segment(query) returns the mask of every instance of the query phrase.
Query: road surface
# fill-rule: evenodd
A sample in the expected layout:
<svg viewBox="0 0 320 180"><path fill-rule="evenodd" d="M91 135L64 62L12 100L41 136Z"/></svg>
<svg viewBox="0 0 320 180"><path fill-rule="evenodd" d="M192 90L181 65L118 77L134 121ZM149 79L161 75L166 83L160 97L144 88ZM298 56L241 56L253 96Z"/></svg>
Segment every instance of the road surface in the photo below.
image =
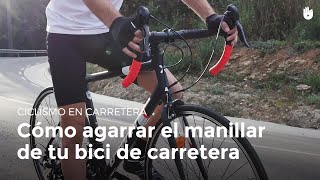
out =
<svg viewBox="0 0 320 180"><path fill-rule="evenodd" d="M17 156L17 150L25 145L30 140L19 137L17 130L18 125L25 122L29 122L29 117L25 116L19 116L17 112L18 108L30 108L38 94L43 88L51 85L50 77L46 57L31 57L29 58L0 58L0 136L1 152L0 169L1 179L37 179L31 160L20 160ZM237 118L230 118L231 121L240 122L244 122L248 125L258 126L267 126L262 138L258 139L249 139L258 153L271 180L316 180L320 179L320 131L316 130L296 128L270 123ZM142 107L140 103L131 102L114 98L94 94L93 98L96 106L105 107L128 107L129 102L131 107ZM134 117L99 117L99 121L100 125L111 125L118 126L129 125L134 121ZM106 142L111 143L111 147L116 148L121 139L110 139Z"/></svg>

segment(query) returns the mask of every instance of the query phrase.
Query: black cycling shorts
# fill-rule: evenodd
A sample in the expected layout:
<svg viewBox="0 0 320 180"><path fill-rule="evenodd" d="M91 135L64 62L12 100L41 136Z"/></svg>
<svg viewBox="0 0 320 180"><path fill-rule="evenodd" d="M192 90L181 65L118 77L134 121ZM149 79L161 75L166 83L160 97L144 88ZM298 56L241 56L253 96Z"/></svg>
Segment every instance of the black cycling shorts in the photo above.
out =
<svg viewBox="0 0 320 180"><path fill-rule="evenodd" d="M107 33L95 35L70 35L49 33L47 37L47 41L48 59L50 67L56 100L58 106L62 106L81 102L85 102L86 83L85 79L86 75L86 62L97 64L102 67L111 70L121 69L123 67L131 64L132 58L124 54L114 41L110 33Z"/></svg>

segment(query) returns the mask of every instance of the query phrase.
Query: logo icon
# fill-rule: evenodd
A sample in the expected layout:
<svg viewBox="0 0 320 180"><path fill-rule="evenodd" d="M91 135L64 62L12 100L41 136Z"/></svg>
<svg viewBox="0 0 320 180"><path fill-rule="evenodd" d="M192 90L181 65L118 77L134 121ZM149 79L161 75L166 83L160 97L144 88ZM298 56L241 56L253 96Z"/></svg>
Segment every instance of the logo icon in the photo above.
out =
<svg viewBox="0 0 320 180"><path fill-rule="evenodd" d="M308 7L305 7L303 10L303 15L306 20L311 20L313 17L313 10Z"/></svg>

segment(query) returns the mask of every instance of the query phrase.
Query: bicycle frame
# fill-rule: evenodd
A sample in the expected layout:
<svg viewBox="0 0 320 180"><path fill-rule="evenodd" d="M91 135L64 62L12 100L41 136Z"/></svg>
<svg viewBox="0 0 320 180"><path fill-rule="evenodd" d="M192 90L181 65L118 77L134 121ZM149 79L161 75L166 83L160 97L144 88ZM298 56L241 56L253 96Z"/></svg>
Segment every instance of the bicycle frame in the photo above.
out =
<svg viewBox="0 0 320 180"><path fill-rule="evenodd" d="M137 127L143 125L146 121L152 114L161 101L165 104L162 112L161 119L165 126L171 126L169 120L169 110L172 105L173 100L172 95L168 88L169 86L167 77L164 71L162 55L160 51L159 44L157 43L152 45L151 46L152 54L151 67L155 70L158 83L157 87L148 100L140 114L134 122L134 126ZM87 91L86 106L88 108L88 120L86 125L90 125L94 130L98 125L96 116L93 114L94 108L92 99L89 91ZM114 77L119 75L119 72L114 73L112 72L101 72L103 73L98 73L87 76L87 83L103 79ZM112 176L121 162L122 162L122 159L119 159L115 153L107 166L107 172L106 176ZM121 143L119 147L124 147L125 144L128 144L129 149L132 148L136 140L134 133L132 138L125 137ZM94 147L102 146L102 143L95 140L96 136L89 139L90 144L95 144ZM176 163L179 170L183 175L183 167L180 158L177 158ZM176 142L173 135L168 140L170 144L171 148L176 147ZM137 131L135 129L133 132ZM179 154L176 156L179 157Z"/></svg>
<svg viewBox="0 0 320 180"><path fill-rule="evenodd" d="M164 107L162 111L161 117L164 127L167 126L171 127L170 122L171 115L174 111L172 92L170 92L168 80L166 75L164 72L163 54L160 50L159 44L166 42L171 42L177 39L186 38L184 39L205 38L214 35L212 31L197 29L191 30L183 30L176 32L172 32L168 31L164 32L151 32L150 39L151 61L146 62L142 63L142 70L149 70L150 68L155 71L158 84L155 90L145 104L143 110L140 112L144 112L146 114L140 114L135 121L134 124L137 127L143 125L146 121L152 114L161 101L164 103ZM108 71L91 74L86 77L86 81L87 83L119 76L123 75L124 69L128 69L128 67L124 67L122 71L120 70L113 72L108 72ZM86 106L91 110L87 112L94 115L88 116L88 120L87 125L90 125L93 129L97 127L97 122L96 117L93 113L94 108L92 100L89 92L87 90ZM107 175L111 176L122 161L115 154L107 166ZM180 157L179 153L177 151L175 162L181 179L184 180L186 179ZM125 137L120 145L121 148L127 143L130 150L132 147L136 140L136 136L131 138ZM207 173L205 172L203 163L198 157L197 162L200 169L202 175L205 180L208 179ZM176 143L175 139L172 135L168 140L170 148L176 148ZM100 144L95 141L95 137L89 139L89 142L95 144ZM194 142L194 138L190 137L192 142ZM195 143L193 143L196 149L197 148ZM185 126L189 126L187 123ZM101 147L103 145L100 143ZM132 132L135 134L135 131Z"/></svg>
<svg viewBox="0 0 320 180"><path fill-rule="evenodd" d="M195 29L191 30L183 30L176 32L172 32L168 31L164 32L152 32L150 38L151 57L151 61L142 63L142 70L149 70L151 69L155 71L158 84L155 90L145 104L143 109L133 124L136 128L144 124L153 113L156 107L162 102L164 103L164 107L162 111L161 117L164 127L167 126L171 127L170 120L175 110L173 103L172 91L170 93L168 80L165 71L164 72L163 54L160 50L159 44L165 42L171 42L177 39L183 38L187 39L204 38L212 36L214 33L208 30ZM125 66L122 70L114 71L107 71L91 74L86 76L86 82L88 87L88 83L96 81L124 75L125 69L129 69ZM88 116L86 120L86 126L91 126L93 130L98 127L97 118L94 112L94 105L89 91L87 91L85 103L88 110ZM115 173L117 168L123 159L119 159L115 153L110 162L106 165L105 176L111 176ZM178 152L174 155L178 158L174 160L181 179L186 180L184 173L183 166ZM135 136L129 138L126 136L121 143L119 147L124 147L125 144L128 144L129 149L132 148L136 140ZM197 158L197 163L200 169L202 175L205 180L208 179L207 173L205 172L203 163L202 163L201 159ZM95 135L88 139L95 149L96 148L102 147L103 143L95 141L96 137ZM173 134L167 139L171 148L176 148L176 142ZM194 138L190 137L192 142L194 142ZM186 122L184 126L189 126ZM193 143L196 149L197 148L195 143ZM137 128L133 132L134 135ZM53 139L48 142L51 143Z"/></svg>

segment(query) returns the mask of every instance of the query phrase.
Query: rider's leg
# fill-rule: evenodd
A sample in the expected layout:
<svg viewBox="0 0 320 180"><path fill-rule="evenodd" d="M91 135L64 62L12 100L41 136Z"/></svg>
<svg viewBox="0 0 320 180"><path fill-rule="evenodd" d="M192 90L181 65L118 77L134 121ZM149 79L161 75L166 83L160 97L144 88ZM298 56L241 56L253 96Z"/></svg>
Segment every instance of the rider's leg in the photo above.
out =
<svg viewBox="0 0 320 180"><path fill-rule="evenodd" d="M146 90L151 93L154 91L157 86L157 80L156 75L154 71L151 71L147 72L141 72L137 79L139 86L143 87ZM159 105L155 110L154 115L150 117L150 118L146 124L145 126L147 126L145 127L157 125L156 124L160 118L163 105ZM176 79L171 72L167 69L165 70L169 84L172 84L177 81ZM175 92L181 90L182 88L181 84L179 82L172 87L170 89L171 92ZM182 99L182 92L174 94L173 93L173 98L176 99Z"/></svg>
<svg viewBox="0 0 320 180"><path fill-rule="evenodd" d="M85 124L85 118L84 114L69 113L69 111L75 112L75 108L76 109L80 112L85 112L85 104L86 103L82 102L81 103L77 103L69 105L62 106L59 108L63 108L65 113L61 117L61 127L64 129L69 126L73 126L76 130L76 134L73 138L69 138L64 136L62 139L62 148L68 148L68 159L66 160L62 160L62 168L65 180L70 180L74 179L85 180L86 178L86 165L84 160L81 160L75 159L75 145L77 144L82 145L83 138L82 134L83 132L83 128ZM72 116L69 115L71 114Z"/></svg>
<svg viewBox="0 0 320 180"><path fill-rule="evenodd" d="M143 72L140 72L140 74L137 79L137 83L146 90L151 93L154 91L157 86L157 80L156 75L154 71L147 71ZM133 159L125 160L123 166L123 167L125 171L138 175L141 179L144 179L144 171L143 158L142 158L138 160L131 160ZM145 126L145 127L149 126L153 126L157 123L160 118L162 109L163 109L163 105L159 105L155 110L155 112L153 116L151 116ZM147 140L146 138L142 139L138 138L135 147L140 149L143 155L146 147ZM169 70L165 69L167 75L169 84L173 84L176 80L176 79ZM182 89L180 83L175 84L170 90L171 92L175 92ZM154 169L153 173L152 173L154 178L157 179L163 179L161 175ZM181 99L182 97L182 93L178 93L173 95L173 98L177 99Z"/></svg>
<svg viewBox="0 0 320 180"><path fill-rule="evenodd" d="M55 34L49 33L47 39L48 57L56 101L59 108L61 108L65 110L61 118L61 125L64 130L68 126L74 127L77 131L75 138L70 138L62 137L62 148L68 148L68 160L62 160L62 168L64 176L66 180L74 180L72 179L82 180L86 179L86 168L84 160L75 160L75 145L77 144L82 145L82 131L85 124L85 100L86 84L85 80L86 70L86 65L81 54L83 52L79 48L79 36L75 35ZM75 112L82 112L82 114L73 113L69 113L69 110Z"/></svg>

